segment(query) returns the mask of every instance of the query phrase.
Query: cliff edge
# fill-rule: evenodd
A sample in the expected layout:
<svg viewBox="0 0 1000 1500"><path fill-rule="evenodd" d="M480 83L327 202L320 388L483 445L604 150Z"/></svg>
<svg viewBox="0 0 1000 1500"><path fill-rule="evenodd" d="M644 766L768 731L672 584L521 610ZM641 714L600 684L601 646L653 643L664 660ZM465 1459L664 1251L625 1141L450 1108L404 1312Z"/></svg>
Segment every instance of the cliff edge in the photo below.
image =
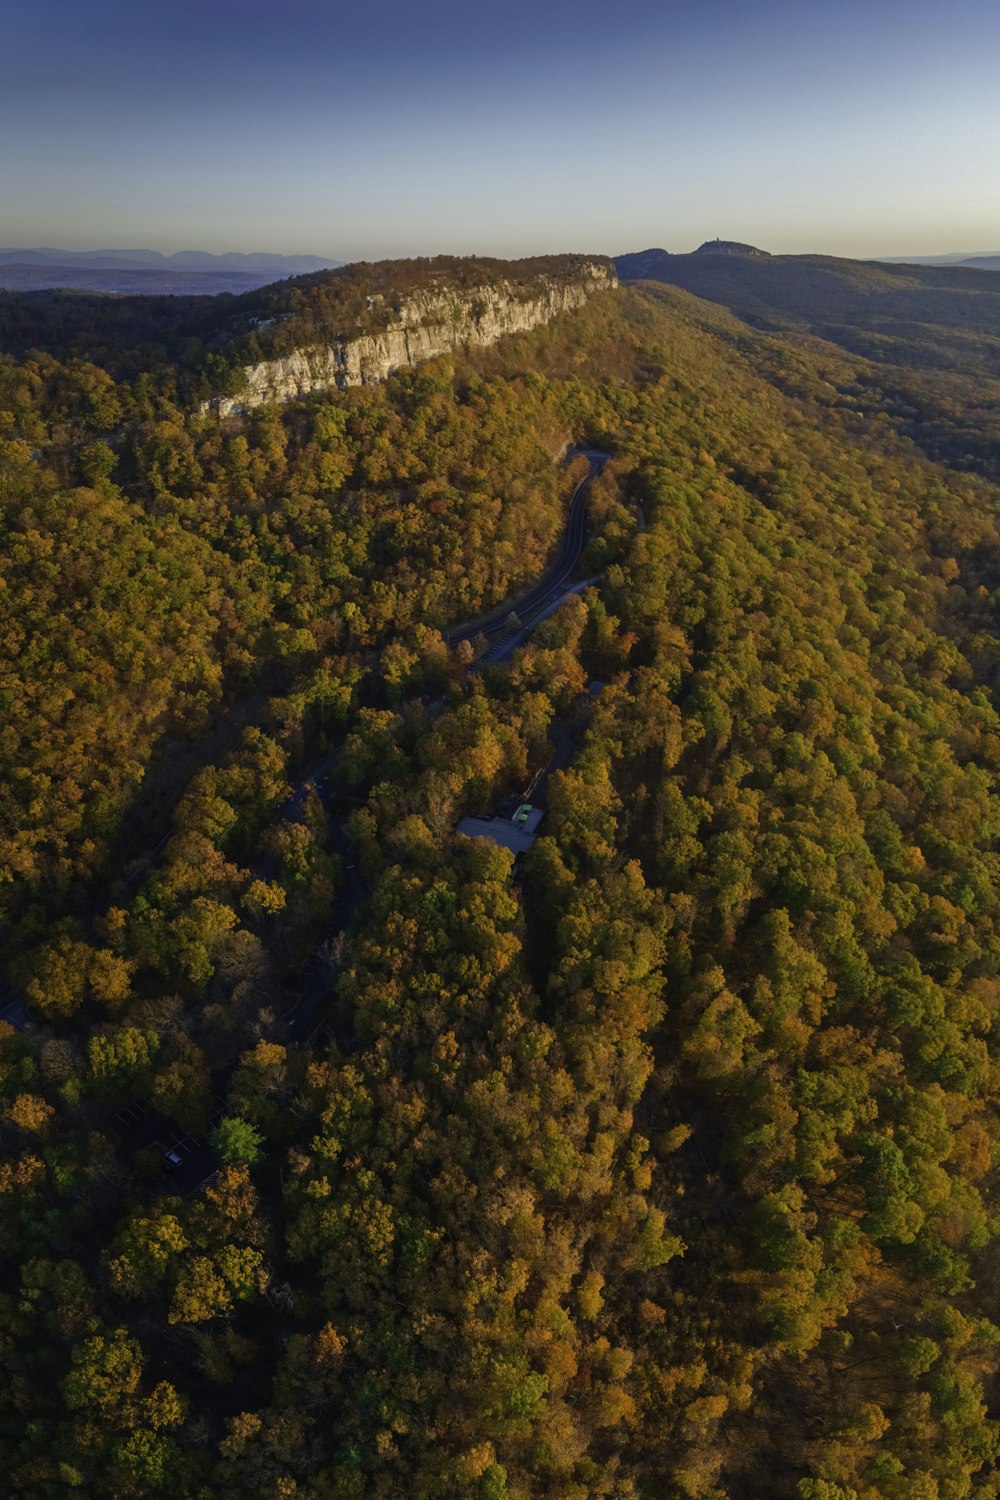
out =
<svg viewBox="0 0 1000 1500"><path fill-rule="evenodd" d="M430 274L395 298L369 296L368 311L385 326L322 339L243 366L244 384L238 392L207 403L225 417L268 403L281 402L319 390L383 382L391 372L458 349L489 346L508 334L528 331L583 306L593 294L617 287L617 276L611 261L566 257L572 263L565 271L533 271L532 262L506 263L507 274L474 284L453 285L448 276Z"/></svg>

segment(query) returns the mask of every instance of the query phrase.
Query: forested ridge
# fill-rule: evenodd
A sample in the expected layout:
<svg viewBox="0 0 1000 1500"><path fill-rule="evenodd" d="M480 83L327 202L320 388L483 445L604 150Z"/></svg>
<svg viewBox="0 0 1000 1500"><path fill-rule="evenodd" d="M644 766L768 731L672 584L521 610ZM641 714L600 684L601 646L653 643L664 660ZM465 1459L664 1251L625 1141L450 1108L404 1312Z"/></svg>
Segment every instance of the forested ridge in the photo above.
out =
<svg viewBox="0 0 1000 1500"><path fill-rule="evenodd" d="M0 1463L11 1495L328 1500L404 1496L510 1500L986 1500L998 1482L997 1062L1000 986L997 444L985 430L974 463L949 445L965 419L966 371L940 369L917 417L888 391L884 366L801 328L764 331L680 290L651 285L597 296L580 312L461 360L438 360L386 382L220 421L166 357L106 368L40 342L0 361L2 928L8 992L26 999L28 1024L0 1023ZM534 581L557 548L569 495L584 470L568 443L614 455L590 489L584 594L569 598L505 664L471 672L474 647L446 645L447 626L486 612ZM547 778L545 821L516 878L506 849L454 835L460 816L493 812L549 762L552 733L572 739L570 763ZM186 1132L212 1132L214 1175L182 1194L159 1147L122 1120L137 1103ZM309 1042L287 1020L307 989L320 998Z"/></svg>
<svg viewBox="0 0 1000 1500"><path fill-rule="evenodd" d="M751 247L734 247L738 253L719 253L710 241L691 255L672 255L656 250L618 257L616 265L623 278L664 281L720 304L753 325L797 336L807 332L864 358L855 364L858 393L875 410L885 413L934 458L956 468L983 473L995 482L1000 480L1000 277L987 270L852 261L828 256L769 256Z"/></svg>
<svg viewBox="0 0 1000 1500"><path fill-rule="evenodd" d="M405 303L444 292L474 302L484 289L501 285L513 300L528 300L589 273L596 264L612 270L612 262L605 257L568 254L530 257L512 262L477 256L441 256L392 261L356 262L336 269L295 276L237 295L137 295L113 296L56 291L21 294L0 290L0 350L19 357L42 350L61 360L85 360L119 378L157 370L183 405L241 390L243 365L366 334L376 334L397 322Z"/></svg>

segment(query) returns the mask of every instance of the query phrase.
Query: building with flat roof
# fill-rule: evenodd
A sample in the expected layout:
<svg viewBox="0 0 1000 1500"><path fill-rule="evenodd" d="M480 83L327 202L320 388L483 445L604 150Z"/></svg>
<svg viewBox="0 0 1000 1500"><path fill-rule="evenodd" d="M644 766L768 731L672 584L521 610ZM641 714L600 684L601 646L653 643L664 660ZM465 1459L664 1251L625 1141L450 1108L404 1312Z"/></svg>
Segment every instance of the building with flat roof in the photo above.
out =
<svg viewBox="0 0 1000 1500"><path fill-rule="evenodd" d="M545 810L523 802L510 818L489 818L465 817L459 823L455 832L469 838L483 838L508 849L517 856L527 852L534 841Z"/></svg>

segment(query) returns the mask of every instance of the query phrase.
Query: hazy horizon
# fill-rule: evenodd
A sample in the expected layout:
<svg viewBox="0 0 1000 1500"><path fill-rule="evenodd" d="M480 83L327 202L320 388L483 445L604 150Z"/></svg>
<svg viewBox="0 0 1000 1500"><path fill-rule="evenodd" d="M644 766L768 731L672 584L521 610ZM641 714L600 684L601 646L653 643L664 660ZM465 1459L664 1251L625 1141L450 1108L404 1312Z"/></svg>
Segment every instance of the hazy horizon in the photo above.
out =
<svg viewBox="0 0 1000 1500"><path fill-rule="evenodd" d="M248 250L242 246L228 245L222 250L205 251L205 245L188 244L168 249L155 245L93 243L73 245L55 245L36 243L17 245L0 244L0 255L22 250L26 253L40 251L65 253L69 255L88 255L104 253L114 255L154 253L168 257L188 253L207 253L215 255L257 255L288 259L312 257L334 261L344 265L353 263L344 256L300 246L280 249L262 245ZM1000 257L1000 234L997 247L962 251L946 250L933 251L908 249L900 251L841 254L843 258L870 261L907 263L911 259L961 261L982 257ZM547 249L552 253L576 253L600 255L612 258L630 251L662 249L672 254L689 254L705 242L704 238L695 244L682 246L648 243L607 249L584 246L551 245ZM353 261L373 261L379 259L404 259L425 256L460 254L508 257L488 248L458 252L445 245L436 250L407 251L405 247L383 255L360 255L353 257ZM812 246L807 249L777 250L765 243L754 246L775 255L830 255L834 253L821 246ZM751 244L738 234L719 234L708 237ZM539 253L536 249L509 252L509 258L520 258Z"/></svg>
<svg viewBox="0 0 1000 1500"><path fill-rule="evenodd" d="M39 0L9 18L0 68L0 120L8 146L0 172L4 209L0 235L6 246L302 254L349 260L443 253L514 255L573 249L611 254L655 245L681 252L715 236L749 241L775 253L822 253L867 258L995 253L1000 243L1000 203L991 189L1000 130L994 91L1000 12L985 0L956 0L946 23L930 0L850 0L829 10L780 0L661 4L639 0L611 17L604 7L554 0L543 11L514 0L500 19L447 0L432 0L419 12L382 0L361 15L317 0L291 0L279 11L249 10L228 0L143 12L116 0L80 7L65 0ZM985 251L940 250L949 245L986 245Z"/></svg>

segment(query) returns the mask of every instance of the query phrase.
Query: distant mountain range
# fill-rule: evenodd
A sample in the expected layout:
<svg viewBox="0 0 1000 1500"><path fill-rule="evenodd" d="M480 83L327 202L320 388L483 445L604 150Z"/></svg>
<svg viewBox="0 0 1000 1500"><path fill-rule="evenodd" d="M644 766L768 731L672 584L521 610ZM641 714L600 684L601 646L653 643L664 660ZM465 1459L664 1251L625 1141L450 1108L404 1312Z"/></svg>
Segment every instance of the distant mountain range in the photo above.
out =
<svg viewBox="0 0 1000 1500"><path fill-rule="evenodd" d="M50 247L0 249L0 287L21 291L61 288L102 292L157 294L162 293L207 294L247 291L281 278L334 268L344 262L316 256L229 252L217 254L194 250L182 251L167 255L149 249L73 251Z"/></svg>
<svg viewBox="0 0 1000 1500"><path fill-rule="evenodd" d="M310 255L286 255L260 252L244 253L232 251L218 254L194 250L176 252L168 255L149 249L72 251L49 247L0 249L0 266L11 264L42 266L84 265L105 269L148 269L192 272L240 272L248 274L267 273L273 277L303 274L342 265L342 261Z"/></svg>
<svg viewBox="0 0 1000 1500"><path fill-rule="evenodd" d="M659 281L719 304L759 328L808 332L876 362L1000 377L1000 275L983 273L983 261L994 257L975 257L976 265L860 261L817 255L775 255L734 242L712 241L690 254L671 254L657 248L616 257L615 264L622 281Z"/></svg>
<svg viewBox="0 0 1000 1500"><path fill-rule="evenodd" d="M911 265L946 266L992 270L1000 270L1000 252L982 252L973 254L959 253L942 256L910 256L876 257L880 263Z"/></svg>

